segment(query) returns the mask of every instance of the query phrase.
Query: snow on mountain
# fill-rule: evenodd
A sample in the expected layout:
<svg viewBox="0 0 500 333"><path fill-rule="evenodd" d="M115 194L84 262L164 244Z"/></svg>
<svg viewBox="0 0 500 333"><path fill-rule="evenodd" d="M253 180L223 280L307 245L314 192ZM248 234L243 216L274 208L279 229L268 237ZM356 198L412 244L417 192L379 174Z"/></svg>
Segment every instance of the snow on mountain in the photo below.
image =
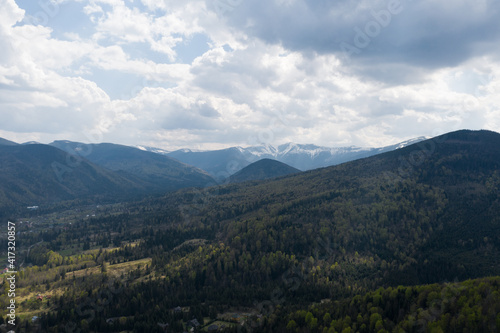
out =
<svg viewBox="0 0 500 333"><path fill-rule="evenodd" d="M369 150L372 148L364 148L352 146L348 147L326 147L318 146L311 144L302 144L288 143L278 146L278 152L279 150L278 156L285 156L288 154L303 154L309 156L313 158L317 157L323 153L330 154L330 155L343 154L341 153Z"/></svg>
<svg viewBox="0 0 500 333"><path fill-rule="evenodd" d="M278 149L273 146L268 144L263 144L265 145L258 146L254 146L246 148L244 150L249 153L255 156L262 157L262 156L269 157L276 157L279 153Z"/></svg>
<svg viewBox="0 0 500 333"><path fill-rule="evenodd" d="M38 144L42 144L42 143L35 141L30 141L22 143L22 145L29 145Z"/></svg>
<svg viewBox="0 0 500 333"><path fill-rule="evenodd" d="M197 167L206 171L216 178L221 179L226 178L242 169L252 163L262 159L273 159L286 164L303 171L308 170L335 165L393 150L402 148L421 141L427 139L426 137L420 137L386 147L376 148L371 148L351 146L341 147L324 147L311 144L304 144L288 143L280 145L276 147L268 144L243 148L244 147L233 147L219 150L207 151L202 151L190 149L182 149L171 152L167 152L163 150L149 147L141 147L149 151L165 154L182 162Z"/></svg>
<svg viewBox="0 0 500 333"><path fill-rule="evenodd" d="M170 152L159 148L143 146L137 145L135 147L141 150L155 153L163 155L168 155Z"/></svg>
<svg viewBox="0 0 500 333"><path fill-rule="evenodd" d="M426 140L432 138L430 137L421 136L421 137L416 138L405 141L398 144L396 149L400 149L415 143Z"/></svg>

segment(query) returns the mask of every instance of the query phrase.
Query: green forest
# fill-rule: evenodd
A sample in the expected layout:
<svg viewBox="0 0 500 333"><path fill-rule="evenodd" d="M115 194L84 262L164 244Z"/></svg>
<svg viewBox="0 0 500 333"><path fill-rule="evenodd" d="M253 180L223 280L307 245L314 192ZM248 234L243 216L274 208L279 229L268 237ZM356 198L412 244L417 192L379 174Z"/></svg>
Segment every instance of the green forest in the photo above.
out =
<svg viewBox="0 0 500 333"><path fill-rule="evenodd" d="M458 131L398 150L336 166L286 176L276 179L183 190L137 201L96 205L73 201L65 202L22 215L14 210L9 218L19 227L18 248L23 250L23 267L17 275L18 325L16 332L182 332L186 331L257 332L490 332L500 331L500 135L492 132ZM0 303L0 324L6 323L7 282L4 275Z"/></svg>

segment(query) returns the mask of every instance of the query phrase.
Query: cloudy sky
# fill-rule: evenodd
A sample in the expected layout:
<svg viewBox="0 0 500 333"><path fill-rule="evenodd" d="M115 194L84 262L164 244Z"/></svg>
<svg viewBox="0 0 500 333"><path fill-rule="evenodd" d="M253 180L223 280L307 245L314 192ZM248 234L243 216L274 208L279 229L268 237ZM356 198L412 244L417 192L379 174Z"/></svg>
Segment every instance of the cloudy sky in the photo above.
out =
<svg viewBox="0 0 500 333"><path fill-rule="evenodd" d="M500 2L495 0L163 0L0 0L0 137L20 142L33 140L46 143L58 139L88 142L107 142L148 145L168 149L184 148L213 149L237 145L278 144L287 142L310 143L326 146L382 146L419 136L431 136L463 128L500 130Z"/></svg>

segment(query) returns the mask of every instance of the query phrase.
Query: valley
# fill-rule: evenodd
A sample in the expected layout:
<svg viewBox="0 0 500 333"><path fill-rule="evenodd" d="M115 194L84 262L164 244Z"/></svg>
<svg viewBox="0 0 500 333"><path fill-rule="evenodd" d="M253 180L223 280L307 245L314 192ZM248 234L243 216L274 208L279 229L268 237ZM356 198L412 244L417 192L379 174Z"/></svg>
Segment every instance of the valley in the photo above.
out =
<svg viewBox="0 0 500 333"><path fill-rule="evenodd" d="M41 204L38 210L15 209L6 216L18 226L18 255L23 258L17 277L20 331L29 332L207 332L455 332L490 332L500 328L500 196L500 134L487 131L457 131L384 153L329 167L299 172L290 169L279 177L259 180L253 178L271 167L253 169L250 178L222 185L190 187L129 197L125 200L95 202L91 195L84 201L68 196L67 200ZM0 310L5 319L5 281ZM128 181L144 185L149 180L130 177ZM36 203L31 196L28 205Z"/></svg>

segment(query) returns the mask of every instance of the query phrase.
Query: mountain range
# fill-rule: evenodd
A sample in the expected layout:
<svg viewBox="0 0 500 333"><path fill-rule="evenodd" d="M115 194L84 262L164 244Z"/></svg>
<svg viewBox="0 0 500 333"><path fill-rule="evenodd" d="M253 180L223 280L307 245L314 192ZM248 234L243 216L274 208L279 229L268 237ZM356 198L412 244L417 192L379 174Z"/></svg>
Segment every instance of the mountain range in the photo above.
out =
<svg viewBox="0 0 500 333"><path fill-rule="evenodd" d="M67 141L55 141L47 146L36 142L20 144L0 138L2 180L0 190L0 206L21 205L52 202L95 196L103 198L115 197L118 193L120 198L171 191L187 187L205 187L222 181L239 182L245 180L259 180L282 176L286 174L345 162L400 148L424 138L418 138L400 144L382 148L371 148L367 149L355 147L329 148L312 145L288 144L276 147L265 145L245 148L237 147L212 151L195 151L186 149L170 152L158 148L146 147L133 147L109 143L89 144ZM267 160L254 166L250 165L262 160ZM285 164L271 163L271 159Z"/></svg>
<svg viewBox="0 0 500 333"><path fill-rule="evenodd" d="M0 207L8 207L44 204L77 199L88 199L110 201L124 200L151 194L163 193L186 187L203 187L215 183L212 177L205 172L194 167L186 165L167 156L148 152L132 147L110 144L85 144L67 141L56 141L49 145L33 143L21 145L7 140L0 140Z"/></svg>
<svg viewBox="0 0 500 333"><path fill-rule="evenodd" d="M326 250L336 257L343 257L344 253L374 255L395 265L388 276L380 277L381 281L396 283L432 283L441 280L500 273L500 236L499 232L500 200L500 134L488 131L457 131L399 149L332 167L317 169L259 183L236 184L221 188L200 211L199 217L208 222L227 224L225 243L231 243L233 237L240 236L242 244L252 249L258 240L269 249L280 249L288 253L309 255L318 234L323 234L321 241L330 244ZM252 225L258 225L275 235L265 240L257 233L243 233ZM302 245L279 244L288 233L294 234ZM306 239L300 235L308 229Z"/></svg>
<svg viewBox="0 0 500 333"><path fill-rule="evenodd" d="M191 214L191 220L201 219L207 223L220 224L224 234L220 240L226 244L232 244L237 236L240 248L255 249L255 244L260 241L260 248L307 257L318 251L332 264L337 260L345 261L342 275L354 266L366 271L356 277L387 285L431 283L500 274L500 134L488 131L457 131L399 149L335 166L317 169L259 183L242 183L221 188L210 199L210 205L203 206L196 218ZM381 265L371 271L368 262L374 258ZM365 258L356 260L356 253ZM261 230L272 236L265 237Z"/></svg>
<svg viewBox="0 0 500 333"><path fill-rule="evenodd" d="M195 166L206 171L218 179L224 179L242 169L252 163L265 158L276 160L289 165L297 169L304 171L335 165L358 159L367 157L402 148L426 139L425 137L419 137L414 139L405 141L397 144L379 148L364 148L352 146L331 148L319 146L311 144L301 144L289 143L277 146L267 145L254 146L245 148L239 147L233 147L221 150L205 151L199 151L188 149L184 149L168 152L153 148L141 147L143 149L150 150L167 155L187 164Z"/></svg>
<svg viewBox="0 0 500 333"><path fill-rule="evenodd" d="M214 183L213 178L204 171L195 167L180 162L168 156L151 152L141 150L134 147L108 143L94 144L86 144L77 142L65 141L54 141L50 145L58 148L70 154L85 158L91 162L107 169L132 175L158 189L164 191L169 191L185 187L203 187Z"/></svg>
<svg viewBox="0 0 500 333"><path fill-rule="evenodd" d="M92 196L106 197L125 198L131 193L145 192L146 184L140 183L89 162L83 159L73 163L68 163L68 154L52 146L35 144L31 145L0 145L0 207L15 206L38 205L44 203L85 198Z"/></svg>
<svg viewBox="0 0 500 333"><path fill-rule="evenodd" d="M58 332L77 322L87 331L126 331L155 332L166 327L173 332L183 332L193 324L203 331L214 324L226 326L221 332L458 332L494 332L499 330L500 293L500 244L500 133L464 130L450 133L377 155L341 164L259 181L247 181L199 189L186 189L119 205L110 205L94 218L83 220L79 217L48 230L41 228L25 235L34 243L45 241L30 252L38 267L28 268L19 279L20 292L28 294L28 288L42 288L55 296L50 302L39 303L40 325ZM84 320L74 309L83 308L111 289L113 302L101 302L100 309ZM263 160L242 171L253 176L276 166L280 169L287 168L275 160ZM20 314L33 313L31 300L19 306Z"/></svg>

